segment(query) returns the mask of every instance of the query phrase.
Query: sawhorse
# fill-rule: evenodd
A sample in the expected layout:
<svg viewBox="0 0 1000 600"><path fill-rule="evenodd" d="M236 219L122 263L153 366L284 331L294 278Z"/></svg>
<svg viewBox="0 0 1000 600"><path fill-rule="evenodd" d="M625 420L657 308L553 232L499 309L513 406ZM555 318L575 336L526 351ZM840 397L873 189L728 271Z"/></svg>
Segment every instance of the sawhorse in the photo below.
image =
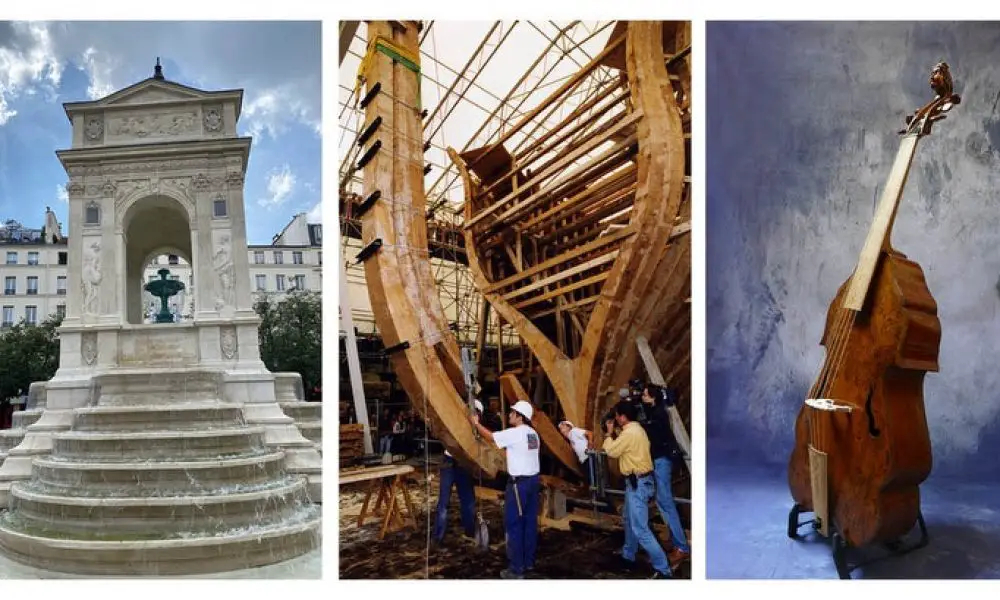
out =
<svg viewBox="0 0 1000 600"><path fill-rule="evenodd" d="M388 531L397 531L406 527L406 521L411 520L416 529L415 511L406 484L407 477L414 472L414 467L407 465L382 467L355 472L341 477L340 485L371 480L370 485L365 497L358 519L358 528L362 527L368 518L382 518L382 526L377 539L382 540ZM372 495L377 495L374 507L369 511ZM405 506L406 514L402 514Z"/></svg>

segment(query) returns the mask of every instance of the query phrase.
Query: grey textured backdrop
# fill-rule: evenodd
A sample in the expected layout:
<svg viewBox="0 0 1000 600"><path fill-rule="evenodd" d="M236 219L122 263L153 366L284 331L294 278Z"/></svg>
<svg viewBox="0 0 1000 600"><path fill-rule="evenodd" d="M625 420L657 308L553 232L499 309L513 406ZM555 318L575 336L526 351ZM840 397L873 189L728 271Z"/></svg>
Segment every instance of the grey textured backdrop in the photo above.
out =
<svg viewBox="0 0 1000 600"><path fill-rule="evenodd" d="M1000 23L785 23L708 23L707 28L707 311L707 427L710 463L730 461L738 449L740 458L784 467L792 444L794 418L822 363L824 351L819 342L826 313L837 287L851 274L871 222L875 203L896 153L904 117L934 97L927 82L932 65L943 59L950 65L962 102L919 144L892 237L893 246L921 264L938 305L943 334L939 373L926 376L925 397L937 475L1000 474L1000 339L1000 191Z"/></svg>

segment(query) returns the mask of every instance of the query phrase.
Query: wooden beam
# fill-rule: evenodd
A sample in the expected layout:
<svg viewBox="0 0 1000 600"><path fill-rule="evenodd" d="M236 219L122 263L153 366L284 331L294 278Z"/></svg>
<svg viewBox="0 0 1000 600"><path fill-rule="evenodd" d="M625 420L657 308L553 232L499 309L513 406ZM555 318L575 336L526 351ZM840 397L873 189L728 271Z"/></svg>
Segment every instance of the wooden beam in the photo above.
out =
<svg viewBox="0 0 1000 600"><path fill-rule="evenodd" d="M672 432L685 454L685 459L689 472L693 473L691 466L691 455L690 438L685 428L682 420L675 406L669 406L668 411ZM648 375L653 383L660 386L666 386L666 383L654 358L645 336L637 336L636 341L639 352Z"/></svg>
<svg viewBox="0 0 1000 600"><path fill-rule="evenodd" d="M494 148L506 142L513 134L518 132L522 127L533 119L556 100L564 94L575 87L592 71L599 65L601 60L625 42L625 36L620 36L606 47L603 51L582 69L575 74L535 108L528 113L516 124L505 132L500 138L489 147L484 155ZM469 170L475 166L475 161L468 165Z"/></svg>
<svg viewBox="0 0 1000 600"><path fill-rule="evenodd" d="M541 287L583 272L595 267L611 262L618 256L618 251L616 250L605 254L604 254L580 264L554 274L536 282L514 290L504 295L502 299L509 302L513 298L520 296Z"/></svg>
<svg viewBox="0 0 1000 600"><path fill-rule="evenodd" d="M628 115L602 136L594 138L577 148L543 171L534 174L528 181L524 182L526 187L532 187L536 182L558 173L569 164L577 160L604 142L615 133L623 130L632 125L642 116L639 112ZM512 192L478 213L470 220L465 223L464 228L470 229L487 217L498 211L516 197L516 193ZM551 185L525 199L522 204L526 203L556 186ZM615 146L616 151L620 150L625 145L620 143ZM609 155L606 151L605 155Z"/></svg>
<svg viewBox="0 0 1000 600"><path fill-rule="evenodd" d="M573 252L557 256L529 268L522 272L501 280L488 286L483 292L488 294L498 291L530 276L539 274L546 270L551 269L579 256L606 246L623 239L632 234L634 230L627 228L600 239L590 244L580 247Z"/></svg>
<svg viewBox="0 0 1000 600"><path fill-rule="evenodd" d="M529 299L513 305L513 307L519 310L524 308L565 294L577 289L590 285L604 281L609 275L610 271L606 271L590 277L564 286L558 287L549 292Z"/></svg>

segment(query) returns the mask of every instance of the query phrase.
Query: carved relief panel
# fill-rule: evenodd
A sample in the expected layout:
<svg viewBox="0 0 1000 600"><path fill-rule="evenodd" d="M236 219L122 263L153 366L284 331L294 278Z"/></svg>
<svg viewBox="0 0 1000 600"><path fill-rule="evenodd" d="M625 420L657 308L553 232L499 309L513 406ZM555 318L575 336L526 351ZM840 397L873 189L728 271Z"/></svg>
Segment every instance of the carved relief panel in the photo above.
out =
<svg viewBox="0 0 1000 600"><path fill-rule="evenodd" d="M213 248L212 261L213 269L216 280L216 296L214 300L215 309L220 312L227 307L235 308L235 272L233 260L231 234L227 231L215 230L213 234Z"/></svg>
<svg viewBox="0 0 1000 600"><path fill-rule="evenodd" d="M189 138L201 136L200 111L197 107L183 109L166 109L109 113L107 120L107 143L141 142Z"/></svg>

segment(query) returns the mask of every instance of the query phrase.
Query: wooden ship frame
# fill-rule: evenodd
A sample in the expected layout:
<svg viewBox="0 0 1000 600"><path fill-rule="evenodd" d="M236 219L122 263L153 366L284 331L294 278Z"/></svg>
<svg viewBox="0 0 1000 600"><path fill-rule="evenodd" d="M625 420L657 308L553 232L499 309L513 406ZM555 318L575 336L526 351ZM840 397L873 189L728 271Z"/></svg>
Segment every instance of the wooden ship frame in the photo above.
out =
<svg viewBox="0 0 1000 600"><path fill-rule="evenodd" d="M484 301L479 324L478 349L484 346L489 311L516 330L529 358L520 368L501 372L499 380L508 403L524 398L537 404L533 423L558 466L553 474L577 485L586 479L568 443L555 427L562 418L593 431L599 448L602 414L618 400L618 390L636 375L674 387L679 397L672 424L682 446L689 450L690 405L691 171L691 37L690 22L618 22L603 51L489 145L461 152L447 149L464 185L464 242L470 270ZM466 469L491 480L504 470L504 455L478 437L469 424L470 400L458 342L450 330L431 275L428 244L422 111L419 101L419 22L377 21L368 23L368 48L358 76L365 125L358 136L359 158L353 168L363 173L363 193L351 216L360 221L363 249L354 259L364 267L373 312L396 377L434 435ZM537 116L551 113L601 66L618 71L605 88L540 135ZM547 390L558 399L558 409L546 415L536 401Z"/></svg>

